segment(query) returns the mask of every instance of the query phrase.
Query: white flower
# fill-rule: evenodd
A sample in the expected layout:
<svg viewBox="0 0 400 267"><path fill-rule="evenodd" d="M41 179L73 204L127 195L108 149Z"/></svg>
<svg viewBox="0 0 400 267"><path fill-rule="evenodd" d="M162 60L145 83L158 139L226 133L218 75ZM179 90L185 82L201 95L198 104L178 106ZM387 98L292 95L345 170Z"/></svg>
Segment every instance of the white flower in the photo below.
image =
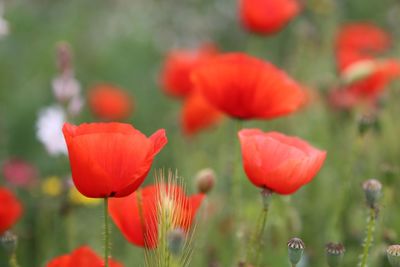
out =
<svg viewBox="0 0 400 267"><path fill-rule="evenodd" d="M40 142L44 145L50 155L67 154L67 149L65 141L62 132L62 127L66 119L65 111L59 106L50 106L40 111L38 120L36 125L37 127L37 137Z"/></svg>
<svg viewBox="0 0 400 267"><path fill-rule="evenodd" d="M0 16L0 38L4 36L8 35L9 31L8 21L4 19L4 18Z"/></svg>
<svg viewBox="0 0 400 267"><path fill-rule="evenodd" d="M65 74L57 76L53 79L52 84L53 93L58 102L65 102L70 100L79 95L81 88L80 83L74 78L72 74Z"/></svg>

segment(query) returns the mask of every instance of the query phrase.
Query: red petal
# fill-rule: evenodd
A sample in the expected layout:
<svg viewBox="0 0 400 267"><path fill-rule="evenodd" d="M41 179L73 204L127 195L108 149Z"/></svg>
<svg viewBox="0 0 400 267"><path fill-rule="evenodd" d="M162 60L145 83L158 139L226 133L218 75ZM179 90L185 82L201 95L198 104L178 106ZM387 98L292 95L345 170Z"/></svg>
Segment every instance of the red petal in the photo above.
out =
<svg viewBox="0 0 400 267"><path fill-rule="evenodd" d="M13 193L6 188L2 187L0 187L0 204L1 202L0 209L0 235L1 235L7 230L11 228L18 220L21 217L23 209L21 204L20 202Z"/></svg>
<svg viewBox="0 0 400 267"><path fill-rule="evenodd" d="M305 95L301 87L294 82L283 72L268 63L241 53L229 53L223 55L217 56L203 64L194 70L192 76L194 84L208 101L217 108L233 117L244 119L271 119L280 116L286 115L298 109L305 102Z"/></svg>

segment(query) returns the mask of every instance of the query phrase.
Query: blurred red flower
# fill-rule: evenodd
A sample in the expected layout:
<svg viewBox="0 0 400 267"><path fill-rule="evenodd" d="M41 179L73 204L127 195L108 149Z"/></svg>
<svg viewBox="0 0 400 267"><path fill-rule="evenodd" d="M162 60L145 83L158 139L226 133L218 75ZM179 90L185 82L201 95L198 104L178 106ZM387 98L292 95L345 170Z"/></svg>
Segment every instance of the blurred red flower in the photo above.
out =
<svg viewBox="0 0 400 267"><path fill-rule="evenodd" d="M300 12L301 8L298 0L239 0L241 21L245 28L253 32L260 34L271 34L279 31Z"/></svg>
<svg viewBox="0 0 400 267"><path fill-rule="evenodd" d="M375 66L375 70L369 75L365 78L355 82L351 84L348 90L362 97L375 99L385 88L393 79L400 78L400 61L394 60L384 60L376 62Z"/></svg>
<svg viewBox="0 0 400 267"><path fill-rule="evenodd" d="M326 152L317 149L311 146L306 142L296 137L286 136L277 132L271 132L265 133L257 129L245 129L238 132L241 145L244 169L250 181L255 185L262 188L267 188L279 194L292 194L302 186L310 182L320 169L326 157Z"/></svg>
<svg viewBox="0 0 400 267"><path fill-rule="evenodd" d="M205 194L198 194L188 197L185 194L183 189L177 185L169 185L159 184L145 187L124 198L120 198L110 199L109 210L112 219L128 241L138 246L149 248L156 248L158 239L158 219L161 206L173 213L173 228L179 228L187 232L190 228L195 217L197 210L200 206Z"/></svg>
<svg viewBox="0 0 400 267"><path fill-rule="evenodd" d="M0 187L0 235L1 235L15 224L21 216L23 210L22 205L20 202L12 192L6 188L2 187Z"/></svg>
<svg viewBox="0 0 400 267"><path fill-rule="evenodd" d="M121 120L125 119L130 116L133 110L133 100L130 95L120 88L110 84L99 84L90 89L88 97L89 99L89 104L92 111L95 115L101 119L110 121L115 120Z"/></svg>
<svg viewBox="0 0 400 267"><path fill-rule="evenodd" d="M13 158L8 160L4 163L2 167L3 175L5 177L6 181L15 186L23 187L27 187L31 186L35 183L37 176L37 169L31 164L21 159Z"/></svg>
<svg viewBox="0 0 400 267"><path fill-rule="evenodd" d="M297 110L305 101L305 94L302 88L285 73L269 63L242 53L229 53L217 56L207 61L195 69L192 74L192 79L196 88L201 91L204 97L214 106L225 113L233 117L241 119L272 119L277 117L286 115Z"/></svg>
<svg viewBox="0 0 400 267"><path fill-rule="evenodd" d="M377 26L369 23L354 23L343 26L337 36L336 45L336 53L339 71L343 71L352 64L361 60L372 59L380 53L384 52L391 46L391 38L389 34Z"/></svg>
<svg viewBox="0 0 400 267"><path fill-rule="evenodd" d="M86 246L79 247L70 254L60 256L55 258L48 263L45 267L104 267L104 261L90 248ZM111 259L110 258L109 263L109 267L122 267L125 265Z"/></svg>
<svg viewBox="0 0 400 267"><path fill-rule="evenodd" d="M334 107L342 109L348 109L362 102L372 105L375 104L381 94L388 84L394 79L400 79L400 61L392 59L389 60L371 61L373 68L369 73L360 79L352 82L341 89L332 90L330 96L330 102Z"/></svg>
<svg viewBox="0 0 400 267"><path fill-rule="evenodd" d="M77 126L66 123L63 128L64 136L67 144L73 180L76 187L82 194L88 197L98 198L111 197L122 197L130 194L138 188L144 180L150 169L154 157L164 146L168 142L164 130L159 130L148 138L143 134L128 124L120 123L97 123L83 124Z"/></svg>
<svg viewBox="0 0 400 267"><path fill-rule="evenodd" d="M204 99L200 92L196 91L191 94L185 100L182 108L181 119L182 128L184 133L188 135L192 135L219 122L222 117L222 113Z"/></svg>
<svg viewBox="0 0 400 267"><path fill-rule="evenodd" d="M193 88L192 83L190 79L190 75L192 71L197 65L211 57L215 55L217 51L214 46L210 45L203 45L200 49L196 50L178 50L169 52L164 63L164 65L160 75L161 84L163 89L166 94L176 97L184 97L191 93Z"/></svg>

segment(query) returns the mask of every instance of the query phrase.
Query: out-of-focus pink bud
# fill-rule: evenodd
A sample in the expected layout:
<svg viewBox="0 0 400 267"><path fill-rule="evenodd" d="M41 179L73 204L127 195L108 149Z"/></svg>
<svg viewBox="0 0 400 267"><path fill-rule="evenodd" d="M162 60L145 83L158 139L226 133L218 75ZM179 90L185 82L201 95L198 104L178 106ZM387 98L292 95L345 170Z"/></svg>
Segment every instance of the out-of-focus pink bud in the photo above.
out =
<svg viewBox="0 0 400 267"><path fill-rule="evenodd" d="M36 181L37 177L37 169L32 164L20 159L14 158L8 160L3 164L2 168L2 172L4 177L6 181L15 186L22 187L29 187L33 185Z"/></svg>

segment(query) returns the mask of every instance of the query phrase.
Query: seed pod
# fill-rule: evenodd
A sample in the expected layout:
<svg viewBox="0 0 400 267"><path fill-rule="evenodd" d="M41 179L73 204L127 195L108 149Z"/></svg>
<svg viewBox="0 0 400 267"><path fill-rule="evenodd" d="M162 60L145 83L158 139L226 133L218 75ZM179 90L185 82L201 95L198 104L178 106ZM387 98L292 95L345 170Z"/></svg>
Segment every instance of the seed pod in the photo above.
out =
<svg viewBox="0 0 400 267"><path fill-rule="evenodd" d="M303 241L299 238L293 238L289 240L287 244L288 246L288 251L289 261L290 261L292 265L296 265L301 260L305 247L305 245Z"/></svg>
<svg viewBox="0 0 400 267"><path fill-rule="evenodd" d="M377 202L381 195L382 185L378 180L374 179L370 179L370 180L365 181L362 186L365 193L367 204L372 208L376 207Z"/></svg>
<svg viewBox="0 0 400 267"><path fill-rule="evenodd" d="M392 245L388 247L386 252L387 252L388 261L389 261L392 267L400 267L400 245Z"/></svg>
<svg viewBox="0 0 400 267"><path fill-rule="evenodd" d="M336 267L340 266L341 262L342 262L345 251L345 247L340 243L328 243L326 246L326 257L329 267Z"/></svg>
<svg viewBox="0 0 400 267"><path fill-rule="evenodd" d="M177 255L181 252L185 242L185 233L181 228L177 228L168 232L167 239L168 243L168 247L171 253L175 255Z"/></svg>
<svg viewBox="0 0 400 267"><path fill-rule="evenodd" d="M0 235L0 242L3 247L7 253L12 254L15 252L17 245L18 237L10 231L6 231L1 237Z"/></svg>

